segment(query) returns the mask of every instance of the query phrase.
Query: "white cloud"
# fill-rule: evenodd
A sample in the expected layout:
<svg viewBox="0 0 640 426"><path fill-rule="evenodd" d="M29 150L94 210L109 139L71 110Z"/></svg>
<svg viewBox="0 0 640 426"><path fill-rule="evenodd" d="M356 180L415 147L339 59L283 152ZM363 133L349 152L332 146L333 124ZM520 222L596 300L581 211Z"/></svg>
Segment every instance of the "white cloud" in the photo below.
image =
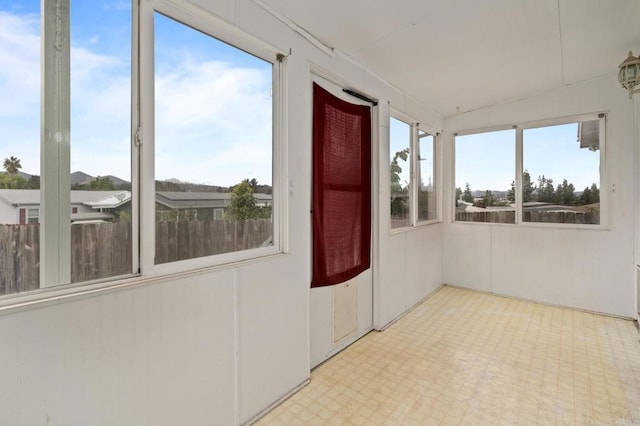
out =
<svg viewBox="0 0 640 426"><path fill-rule="evenodd" d="M271 183L271 71L262 72L246 67L235 67L225 62L181 60L169 71L160 70L156 83L157 139L156 160L157 179L174 178L187 181L231 186L244 178L256 177L261 183ZM72 100L71 171L81 170L92 175L113 175L130 180L130 55L127 50L117 57L103 54L89 43L82 48L72 47ZM40 121L40 51L39 18L32 15L15 15L0 11L0 96L0 157L14 155L21 159L24 171L39 175Z"/></svg>
<svg viewBox="0 0 640 426"><path fill-rule="evenodd" d="M271 183L271 144L271 118L270 73L248 68L234 68L228 64L217 62L205 62L198 64L186 63L178 69L173 69L170 74L158 76L156 83L156 130L156 176L161 179L174 177L184 181L201 182L222 185L232 185L245 178L255 178L264 183Z"/></svg>
<svg viewBox="0 0 640 426"><path fill-rule="evenodd" d="M39 108L40 64L40 53L39 20L37 16L29 15L20 17L0 11L0 69L0 91L3 100L0 104L0 117L13 118L18 117L28 111Z"/></svg>

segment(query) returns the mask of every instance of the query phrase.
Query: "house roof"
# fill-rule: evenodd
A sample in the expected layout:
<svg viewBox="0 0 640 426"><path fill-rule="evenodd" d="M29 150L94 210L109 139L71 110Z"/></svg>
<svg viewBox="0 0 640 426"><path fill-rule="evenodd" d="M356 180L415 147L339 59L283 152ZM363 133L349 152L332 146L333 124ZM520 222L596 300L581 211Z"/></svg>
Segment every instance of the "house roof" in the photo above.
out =
<svg viewBox="0 0 640 426"><path fill-rule="evenodd" d="M108 208L116 208L131 201L131 191L120 191L115 193L94 201L88 201L83 203L95 209Z"/></svg>
<svg viewBox="0 0 640 426"><path fill-rule="evenodd" d="M168 207L176 209L183 208L208 208L225 207L231 197L231 193L201 192L158 191L156 195L156 201ZM74 190L70 192L71 204L84 204L95 209L116 208L131 201L131 191L96 191ZM40 190L8 189L0 189L0 201L13 206L36 206L40 204ZM254 197L258 203L264 204L272 201L272 194L254 193Z"/></svg>
<svg viewBox="0 0 640 426"><path fill-rule="evenodd" d="M40 205L40 190L36 189L0 189L0 201L12 206L19 207L17 206ZM74 190L70 192L71 204L84 204L106 198L114 195L122 191L96 191Z"/></svg>
<svg viewBox="0 0 640 426"><path fill-rule="evenodd" d="M177 209L180 208L222 208L226 206L231 197L231 193L203 192L187 192L165 191L158 191L156 194L156 201L168 207ZM254 193L253 195L256 200L260 202L269 202L273 199L271 194Z"/></svg>

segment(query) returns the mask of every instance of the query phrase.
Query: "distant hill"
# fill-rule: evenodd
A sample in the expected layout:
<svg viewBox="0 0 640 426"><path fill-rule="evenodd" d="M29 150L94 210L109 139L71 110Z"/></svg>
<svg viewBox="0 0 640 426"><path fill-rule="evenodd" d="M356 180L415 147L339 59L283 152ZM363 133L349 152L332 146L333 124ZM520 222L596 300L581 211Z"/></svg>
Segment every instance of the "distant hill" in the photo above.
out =
<svg viewBox="0 0 640 426"><path fill-rule="evenodd" d="M26 180L28 181L33 175L31 175L27 173L20 171L18 171L18 175L22 177Z"/></svg>
<svg viewBox="0 0 640 426"><path fill-rule="evenodd" d="M201 184L192 183L180 181L179 179L172 178L165 180L156 180L156 190L161 191L194 192L210 192L221 193L230 192L231 188L222 186ZM98 176L92 176L82 171L76 171L70 174L70 184L73 189L88 189L89 186ZM99 176L103 178L107 177L111 180L116 188L125 188L130 189L130 182L113 175ZM254 188L254 192L259 193L272 194L272 187L268 185L258 185ZM39 177L36 175L32 175L19 171L19 175L28 181L32 177Z"/></svg>
<svg viewBox="0 0 640 426"><path fill-rule="evenodd" d="M129 182L112 175L107 175L105 176L99 176L102 178L109 178L113 183L116 187L120 186L124 184L129 184ZM79 183L80 185L87 186L93 181L97 178L96 177L92 177L88 175L87 174L88 177L80 182ZM73 185L73 181L70 183ZM75 172L78 173L83 173L81 172Z"/></svg>
<svg viewBox="0 0 640 426"><path fill-rule="evenodd" d="M81 184L81 185L88 180L92 180L94 178L93 177L85 173L80 171L77 171L70 174L70 184L72 185Z"/></svg>
<svg viewBox="0 0 640 426"><path fill-rule="evenodd" d="M495 190L491 190L492 194L495 198L507 198L507 191ZM485 194L486 191L476 190L471 192L474 198L482 198Z"/></svg>
<svg viewBox="0 0 640 426"><path fill-rule="evenodd" d="M159 191L193 192L211 192L220 193L229 192L229 188L220 186L190 183L181 181L174 178L164 180L156 180L156 190Z"/></svg>

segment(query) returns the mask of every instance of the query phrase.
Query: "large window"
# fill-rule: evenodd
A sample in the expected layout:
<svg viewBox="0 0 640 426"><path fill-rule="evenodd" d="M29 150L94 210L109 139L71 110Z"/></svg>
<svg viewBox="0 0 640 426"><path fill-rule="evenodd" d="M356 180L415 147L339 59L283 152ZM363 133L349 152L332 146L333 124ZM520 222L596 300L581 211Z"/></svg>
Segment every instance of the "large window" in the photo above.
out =
<svg viewBox="0 0 640 426"><path fill-rule="evenodd" d="M93 2L74 2L71 11L67 2L34 1L0 2L0 99L7 100L0 103L0 155L3 162L0 181L0 295L128 274L132 271L131 216L119 215L119 209L105 210L90 204L130 190L131 174L130 123L131 95L131 8L127 5L104 7ZM82 205L84 209L71 208L72 203Z"/></svg>
<svg viewBox="0 0 640 426"><path fill-rule="evenodd" d="M154 77L155 127L154 131L155 209L155 265L204 257L274 247L273 152L273 100L274 64L223 42L202 31L154 11Z"/></svg>
<svg viewBox="0 0 640 426"><path fill-rule="evenodd" d="M390 202L391 228L405 227L411 225L411 219L410 215L411 211L410 195L411 157L410 148L412 140L412 133L413 129L412 125L392 117L390 119Z"/></svg>
<svg viewBox="0 0 640 426"><path fill-rule="evenodd" d="M417 185L417 222L423 222L437 220L435 180L435 146L436 136L428 133L418 128L418 136L416 158L417 165L416 169L417 173L416 181Z"/></svg>
<svg viewBox="0 0 640 426"><path fill-rule="evenodd" d="M509 188L515 177L515 129L504 130L462 135L456 135L455 140L455 220L460 221L506 223L515 223L515 202L509 199Z"/></svg>
<svg viewBox="0 0 640 426"><path fill-rule="evenodd" d="M29 1L0 2L0 98L12 101L0 103L0 158L4 169L0 170L0 296L51 287L162 271L152 269L160 264L200 258L199 267L241 260L276 252L279 248L277 191L273 187L282 174L272 166L279 159L273 146L278 134L276 107L279 98L281 55L213 17L194 13L180 1L111 2ZM237 48L220 41L211 34L232 40ZM185 263L182 270L197 266Z"/></svg>
<svg viewBox="0 0 640 426"><path fill-rule="evenodd" d="M400 119L390 116L390 143L389 147L390 159L390 225L391 229L408 227L414 225L432 222L437 220L437 210L435 172L436 135L427 132L419 128L419 124L407 119Z"/></svg>
<svg viewBox="0 0 640 426"><path fill-rule="evenodd" d="M566 120L555 120L518 125L513 130L457 135L455 139L456 173L456 221L507 223L529 223L534 222L552 224L597 225L602 224L602 198L607 194L601 193L602 181L601 169L604 162L605 114L593 114Z"/></svg>
<svg viewBox="0 0 640 426"><path fill-rule="evenodd" d="M524 222L565 223L600 225L600 119L596 119L543 127L527 128L523 132L522 218Z"/></svg>

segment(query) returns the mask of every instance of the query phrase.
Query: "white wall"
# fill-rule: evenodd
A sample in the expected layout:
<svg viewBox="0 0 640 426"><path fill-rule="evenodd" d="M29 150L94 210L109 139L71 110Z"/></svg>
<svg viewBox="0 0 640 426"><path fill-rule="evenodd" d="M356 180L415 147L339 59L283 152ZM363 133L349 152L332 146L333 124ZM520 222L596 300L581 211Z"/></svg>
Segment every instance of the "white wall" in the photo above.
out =
<svg viewBox="0 0 640 426"><path fill-rule="evenodd" d="M132 279L122 288L98 291L89 294L0 310L0 425L188 425L211 424L230 425L246 422L309 378L309 295L311 246L309 217L311 177L311 66L322 68L343 82L397 108L438 129L443 125L440 117L418 106L339 54L333 58L321 52L249 0L190 0L254 36L291 55L287 60L287 144L285 166L288 175L285 254L229 266L168 277ZM442 282L441 224L390 236L387 223L380 222L375 211L374 270L377 324L384 325L437 287ZM382 185L374 195L374 202L388 212L388 161L382 160L373 178ZM388 159L387 136L375 152Z"/></svg>
<svg viewBox="0 0 640 426"><path fill-rule="evenodd" d="M3 202L0 202L0 224L19 224L19 209Z"/></svg>
<svg viewBox="0 0 640 426"><path fill-rule="evenodd" d="M391 231L390 225L390 189L389 185L390 175L389 127L388 120L381 122L379 153L380 163L378 181L378 195L377 204L379 244L376 248L379 255L376 259L378 274L374 274L377 286L374 286L374 329L381 329L439 288L443 282L443 262L442 239L443 223L438 223ZM419 107L410 98L397 94L392 94L387 105L381 104L381 114L388 116L390 108L421 122L421 128L438 133L442 128L442 122ZM438 139L435 162L436 168L436 180L442 180L443 162L443 140ZM442 195L437 194L437 203L442 204Z"/></svg>
<svg viewBox="0 0 640 426"><path fill-rule="evenodd" d="M634 318L634 177L633 105L613 74L537 96L448 118L445 125L448 148L446 152L447 164L452 164L452 132L470 129L477 129L594 112L608 112L607 131L606 166L608 174L608 187L601 190L609 193L609 224L607 230L571 229L465 223L451 223L452 209L448 205L444 239L444 281L449 284L532 300ZM444 181L448 200L453 200L453 171L449 170Z"/></svg>

